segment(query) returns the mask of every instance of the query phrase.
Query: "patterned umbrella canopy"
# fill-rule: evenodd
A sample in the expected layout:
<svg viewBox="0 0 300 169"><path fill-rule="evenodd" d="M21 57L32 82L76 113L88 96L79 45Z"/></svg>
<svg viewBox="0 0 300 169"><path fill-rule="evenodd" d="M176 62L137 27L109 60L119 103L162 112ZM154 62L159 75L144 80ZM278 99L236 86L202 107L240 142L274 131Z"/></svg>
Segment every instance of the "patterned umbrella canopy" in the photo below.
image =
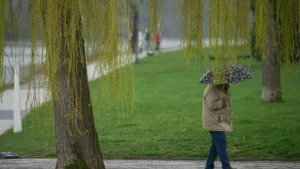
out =
<svg viewBox="0 0 300 169"><path fill-rule="evenodd" d="M253 75L253 70L246 67L242 65L232 64L228 64L230 65L223 65L209 69L200 79L199 83L210 84L219 85L217 84L233 83L237 83L244 80L249 79L251 79Z"/></svg>

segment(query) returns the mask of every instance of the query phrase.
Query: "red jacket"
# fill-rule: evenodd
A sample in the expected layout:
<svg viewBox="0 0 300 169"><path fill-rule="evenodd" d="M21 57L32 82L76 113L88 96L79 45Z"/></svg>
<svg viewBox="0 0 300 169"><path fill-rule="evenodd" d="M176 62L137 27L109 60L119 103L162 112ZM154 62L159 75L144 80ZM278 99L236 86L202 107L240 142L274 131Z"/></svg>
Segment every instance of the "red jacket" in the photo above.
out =
<svg viewBox="0 0 300 169"><path fill-rule="evenodd" d="M161 38L160 33L157 33L155 37L155 42L160 42L161 40Z"/></svg>

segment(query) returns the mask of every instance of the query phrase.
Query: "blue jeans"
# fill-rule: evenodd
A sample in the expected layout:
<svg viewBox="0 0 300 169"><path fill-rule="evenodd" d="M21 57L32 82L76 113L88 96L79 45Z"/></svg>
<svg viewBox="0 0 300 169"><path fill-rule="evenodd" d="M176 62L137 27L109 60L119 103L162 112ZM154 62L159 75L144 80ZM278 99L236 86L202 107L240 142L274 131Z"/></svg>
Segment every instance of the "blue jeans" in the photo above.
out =
<svg viewBox="0 0 300 169"><path fill-rule="evenodd" d="M214 162L218 154L222 164L222 169L228 169L230 166L230 164L226 149L227 147L227 142L226 138L225 131L209 131L212 138L212 145L211 145L208 157L206 164L206 168L204 169L214 169Z"/></svg>

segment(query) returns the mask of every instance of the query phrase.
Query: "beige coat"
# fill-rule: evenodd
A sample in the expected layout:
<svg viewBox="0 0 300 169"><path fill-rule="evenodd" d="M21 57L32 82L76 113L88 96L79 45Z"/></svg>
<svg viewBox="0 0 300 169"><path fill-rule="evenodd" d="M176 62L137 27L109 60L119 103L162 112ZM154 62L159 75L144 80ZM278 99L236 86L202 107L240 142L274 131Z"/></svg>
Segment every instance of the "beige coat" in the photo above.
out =
<svg viewBox="0 0 300 169"><path fill-rule="evenodd" d="M225 98L225 93L220 89L210 84L206 88L203 95L203 109L202 116L203 128L210 131L232 131L232 123L231 116L230 101L226 101Z"/></svg>

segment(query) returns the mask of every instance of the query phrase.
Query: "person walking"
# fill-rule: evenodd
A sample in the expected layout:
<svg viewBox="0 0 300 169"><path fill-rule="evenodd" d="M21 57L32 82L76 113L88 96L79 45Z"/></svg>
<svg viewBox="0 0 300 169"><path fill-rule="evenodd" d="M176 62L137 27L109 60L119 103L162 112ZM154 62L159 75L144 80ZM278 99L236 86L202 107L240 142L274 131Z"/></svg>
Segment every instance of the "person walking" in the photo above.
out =
<svg viewBox="0 0 300 169"><path fill-rule="evenodd" d="M142 32L140 30L138 33L138 41L139 53L142 53L145 47L144 36Z"/></svg>
<svg viewBox="0 0 300 169"><path fill-rule="evenodd" d="M155 36L155 41L156 47L155 48L158 53L160 50L161 36L160 32L157 32Z"/></svg>
<svg viewBox="0 0 300 169"><path fill-rule="evenodd" d="M151 40L149 39L151 39L149 30L147 28L145 31L145 35L146 49L148 57L150 54L151 56L152 51L151 50Z"/></svg>
<svg viewBox="0 0 300 169"><path fill-rule="evenodd" d="M206 164L206 169L214 169L214 161L218 155L222 164L222 169L234 169L230 166L230 162L227 153L227 142L225 132L232 132L232 124L230 104L231 96L229 92L230 84L225 84L215 85L209 84L206 88L203 95L203 113L202 111L203 128L209 131L212 139L212 144L209 151L208 158Z"/></svg>

